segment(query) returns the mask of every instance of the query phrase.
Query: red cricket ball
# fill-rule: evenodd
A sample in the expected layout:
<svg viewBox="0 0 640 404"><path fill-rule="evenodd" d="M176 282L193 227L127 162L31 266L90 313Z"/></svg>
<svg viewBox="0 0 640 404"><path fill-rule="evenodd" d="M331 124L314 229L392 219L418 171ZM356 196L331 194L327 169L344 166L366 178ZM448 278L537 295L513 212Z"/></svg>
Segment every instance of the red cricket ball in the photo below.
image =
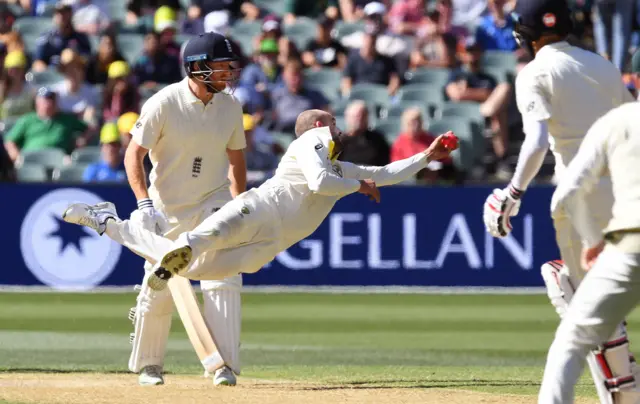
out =
<svg viewBox="0 0 640 404"><path fill-rule="evenodd" d="M458 144L458 138L453 134L445 134L442 140L444 147L450 150L454 150L457 148Z"/></svg>

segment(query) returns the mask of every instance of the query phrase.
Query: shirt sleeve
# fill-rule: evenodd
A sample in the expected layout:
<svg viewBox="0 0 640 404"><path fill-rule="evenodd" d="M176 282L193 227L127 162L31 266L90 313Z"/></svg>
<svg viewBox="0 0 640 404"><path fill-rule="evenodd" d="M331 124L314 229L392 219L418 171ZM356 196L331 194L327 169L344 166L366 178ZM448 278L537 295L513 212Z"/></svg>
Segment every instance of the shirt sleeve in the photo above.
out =
<svg viewBox="0 0 640 404"><path fill-rule="evenodd" d="M234 150L241 150L246 148L246 140L245 133L243 125L243 120L241 107L237 104L235 105L236 115L237 115L234 120L234 127L233 132L227 144L227 149Z"/></svg>
<svg viewBox="0 0 640 404"><path fill-rule="evenodd" d="M518 108L523 118L527 118L536 121L543 121L551 118L551 98L549 92L544 87L548 76L544 73L534 73L533 70L525 68L517 77L516 82L516 100ZM526 67L531 67L531 64Z"/></svg>
<svg viewBox="0 0 640 404"><path fill-rule="evenodd" d="M166 116L166 113L163 113L164 105L161 101L152 97L143 105L140 117L130 132L133 141L139 145L149 150L153 148L161 136Z"/></svg>
<svg viewBox="0 0 640 404"><path fill-rule="evenodd" d="M83 181L86 182L91 182L95 180L96 166L92 164L88 166L87 167L83 173Z"/></svg>
<svg viewBox="0 0 640 404"><path fill-rule="evenodd" d="M26 125L26 117L24 117L19 119L16 123L5 136L5 141L10 141L16 144L20 148L24 145L24 141Z"/></svg>
<svg viewBox="0 0 640 404"><path fill-rule="evenodd" d="M370 179L374 181L377 186L385 186L397 184L408 180L414 177L418 172L426 167L428 163L425 153L419 153L406 159L396 161L381 167L369 166L362 166L347 162L341 162L341 164L345 178L351 178L359 180Z"/></svg>
<svg viewBox="0 0 640 404"><path fill-rule="evenodd" d="M551 204L552 216L568 215L575 229L588 247L596 246L602 239L601 230L590 214L591 208L586 197L606 170L607 160L606 156L607 150L607 141L616 135L614 130L615 115L609 113L597 121L590 129L582 143L577 154L568 166L554 193Z"/></svg>
<svg viewBox="0 0 640 404"><path fill-rule="evenodd" d="M49 64L51 55L50 54L48 40L47 36L43 35L42 37L38 38L36 45L35 56L35 60L40 60L48 64Z"/></svg>
<svg viewBox="0 0 640 404"><path fill-rule="evenodd" d="M549 148L549 138L547 121L537 121L533 120L529 117L524 117L523 122L525 138L521 148L515 172L511 182L514 187L519 190L526 190L530 183L535 177L543 164L544 158Z"/></svg>
<svg viewBox="0 0 640 404"><path fill-rule="evenodd" d="M309 189L315 193L323 195L342 196L356 192L360 187L360 182L355 179L351 179L343 178L327 169L328 153L327 147L318 138L316 143L309 141L296 144L295 158L308 184Z"/></svg>

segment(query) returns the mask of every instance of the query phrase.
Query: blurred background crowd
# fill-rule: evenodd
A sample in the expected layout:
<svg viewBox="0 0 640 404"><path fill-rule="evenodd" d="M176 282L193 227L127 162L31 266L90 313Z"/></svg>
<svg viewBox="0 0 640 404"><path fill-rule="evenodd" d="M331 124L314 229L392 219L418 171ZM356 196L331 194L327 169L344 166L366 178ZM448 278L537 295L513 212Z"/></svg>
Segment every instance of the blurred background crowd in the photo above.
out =
<svg viewBox="0 0 640 404"><path fill-rule="evenodd" d="M453 184L509 180L523 139L521 119L514 102L514 78L530 59L513 40L510 13L516 1L505 0L155 0L5 0L0 3L0 142L0 179L5 181L126 182L122 156L143 103L158 90L184 77L179 49L193 35L213 31L228 35L244 69L234 94L243 106L247 145L246 155L250 182L255 185L272 175L280 156L292 140L296 116L305 109L316 108L331 111L350 140L340 159L368 165L381 165L413 155L426 147L436 135L452 129L461 139L461 148L450 161L434 162L414 179L416 184ZM605 56L624 72L629 71L630 55L640 43L640 0L570 0L575 24L575 42ZM548 155L537 181L552 181L553 157ZM630 91L636 93L637 77L629 74L624 76Z"/></svg>

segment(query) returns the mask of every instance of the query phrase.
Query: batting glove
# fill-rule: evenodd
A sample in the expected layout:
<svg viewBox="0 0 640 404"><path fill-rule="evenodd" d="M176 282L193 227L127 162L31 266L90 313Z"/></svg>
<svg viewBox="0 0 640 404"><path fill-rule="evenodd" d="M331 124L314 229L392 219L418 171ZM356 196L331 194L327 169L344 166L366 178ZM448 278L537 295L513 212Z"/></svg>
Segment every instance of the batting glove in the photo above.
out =
<svg viewBox="0 0 640 404"><path fill-rule="evenodd" d="M507 188L503 189L494 189L492 194L485 200L483 217L485 226L487 230L493 237L502 238L507 236L513 230L510 221L510 217L518 215L520 205L520 201L523 191L518 190L511 185Z"/></svg>
<svg viewBox="0 0 640 404"><path fill-rule="evenodd" d="M166 231L168 224L165 216L154 208L152 200L148 198L145 198L137 201L138 209L132 213L131 220L141 225L144 229L155 232L157 234L161 235Z"/></svg>

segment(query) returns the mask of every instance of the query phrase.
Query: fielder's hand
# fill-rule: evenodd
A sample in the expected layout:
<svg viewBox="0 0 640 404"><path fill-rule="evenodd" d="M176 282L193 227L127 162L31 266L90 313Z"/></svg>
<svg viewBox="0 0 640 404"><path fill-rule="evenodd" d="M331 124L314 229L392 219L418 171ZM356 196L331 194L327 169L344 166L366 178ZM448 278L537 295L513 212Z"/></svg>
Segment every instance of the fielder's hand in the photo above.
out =
<svg viewBox="0 0 640 404"><path fill-rule="evenodd" d="M137 201L138 209L131 214L131 221L140 224L145 229L160 235L164 234L168 227L168 223L164 215L156 210L153 206L151 199L147 198Z"/></svg>
<svg viewBox="0 0 640 404"><path fill-rule="evenodd" d="M374 181L370 180L360 180L360 188L358 192L363 194L369 196L369 199L378 203L380 202L380 192L376 185Z"/></svg>
<svg viewBox="0 0 640 404"><path fill-rule="evenodd" d="M429 161L434 161L444 159L449 157L450 153L458 148L458 138L450 131L446 133L437 137L429 146L423 153L426 155Z"/></svg>
<svg viewBox="0 0 640 404"><path fill-rule="evenodd" d="M486 229L494 237L502 238L507 236L513 230L510 222L510 217L517 215L520 207L520 198L523 193L510 186L504 189L494 189L493 193L488 197L484 205L483 217Z"/></svg>

